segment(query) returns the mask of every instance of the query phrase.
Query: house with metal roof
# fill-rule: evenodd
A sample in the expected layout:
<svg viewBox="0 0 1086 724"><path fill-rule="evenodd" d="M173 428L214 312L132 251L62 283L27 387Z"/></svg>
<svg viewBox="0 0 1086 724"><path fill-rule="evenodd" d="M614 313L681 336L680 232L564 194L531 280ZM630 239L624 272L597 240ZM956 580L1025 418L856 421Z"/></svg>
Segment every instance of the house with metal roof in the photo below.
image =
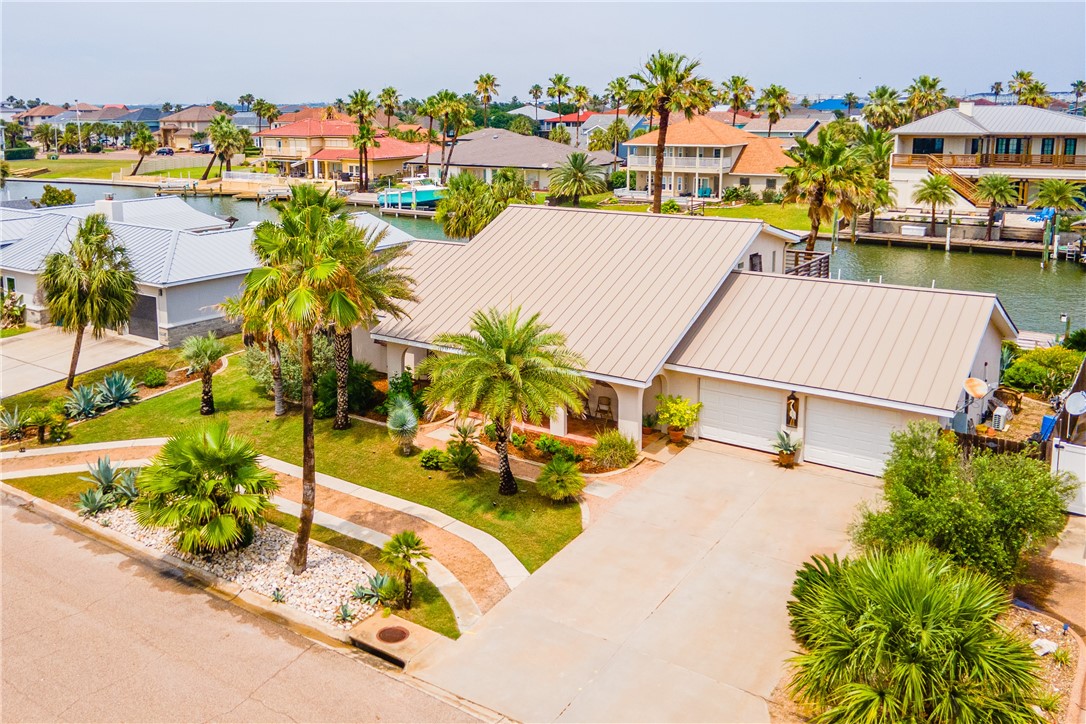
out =
<svg viewBox="0 0 1086 724"><path fill-rule="evenodd" d="M529 104L507 112L512 115L521 115L532 119L540 124L540 131L543 132L549 131L553 126L553 120L560 115L543 107Z"/></svg>
<svg viewBox="0 0 1086 724"><path fill-rule="evenodd" d="M928 175L947 175L956 191L955 210L969 211L988 206L975 195L975 182L981 175L1006 174L1017 183L1020 204L1028 204L1036 195L1039 182L1050 177L1082 183L1086 181L1086 118L1023 105L980 105L971 101L961 101L957 107L939 112L894 129L895 147L891 160L890 177L901 204L909 204L916 187Z"/></svg>
<svg viewBox="0 0 1086 724"><path fill-rule="evenodd" d="M617 212L540 206L511 206L469 243L415 241L404 263L415 280L418 300L406 305L403 319L385 318L367 335L356 334L355 353L393 374L417 365L426 355L446 353L433 342L438 334L466 332L475 310L515 305L567 336L567 344L585 358L584 374L594 382L584 408L596 416L601 396L610 399L610 411L593 424L613 425L640 445L643 415L655 411L657 394L681 395L703 404L699 422L688 434L768 452L779 430L803 440L805 460L877 475L890 448L890 433L917 418L964 425L979 418L989 399L974 400L962 391L966 377L981 377L994 389L998 382L1001 341L1018 333L998 299L990 294L911 288L803 277L791 247L798 237L756 220ZM569 412L560 408L546 422L555 436L567 434Z"/></svg>

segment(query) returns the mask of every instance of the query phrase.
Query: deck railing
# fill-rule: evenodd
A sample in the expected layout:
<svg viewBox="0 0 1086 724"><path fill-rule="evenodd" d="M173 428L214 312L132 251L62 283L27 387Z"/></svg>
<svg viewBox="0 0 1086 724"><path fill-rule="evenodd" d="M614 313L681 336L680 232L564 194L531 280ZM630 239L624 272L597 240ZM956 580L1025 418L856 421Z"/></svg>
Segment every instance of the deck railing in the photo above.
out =
<svg viewBox="0 0 1086 724"><path fill-rule="evenodd" d="M980 153L976 154L893 154L892 165L900 167L927 167L931 158L936 159L946 166L955 168L1030 167L1086 168L1086 155L1038 154L1001 154Z"/></svg>
<svg viewBox="0 0 1086 724"><path fill-rule="evenodd" d="M791 249L785 251L785 274L803 277L830 278L830 253L824 252Z"/></svg>

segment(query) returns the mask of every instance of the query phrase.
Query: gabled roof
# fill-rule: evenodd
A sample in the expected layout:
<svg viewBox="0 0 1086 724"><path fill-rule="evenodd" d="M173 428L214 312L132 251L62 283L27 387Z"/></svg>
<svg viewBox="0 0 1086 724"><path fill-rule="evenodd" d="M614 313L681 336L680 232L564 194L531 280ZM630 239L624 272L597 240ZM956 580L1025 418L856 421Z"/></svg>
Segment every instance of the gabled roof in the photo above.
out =
<svg viewBox="0 0 1086 724"><path fill-rule="evenodd" d="M559 114L541 107L537 107L529 104L507 112L510 114L521 115L535 119L537 111L539 121L550 121L558 117Z"/></svg>
<svg viewBox="0 0 1086 724"><path fill-rule="evenodd" d="M16 118L43 117L51 117L56 115L65 111L63 107L50 104L43 104L32 108L24 110L14 116Z"/></svg>
<svg viewBox="0 0 1086 724"><path fill-rule="evenodd" d="M172 196L122 200L113 203L120 205L125 222L176 230L198 231L223 227L228 224L218 217L199 211L181 198ZM95 203L86 203L67 206L52 207L47 211L83 218L101 211Z"/></svg>
<svg viewBox="0 0 1086 724"><path fill-rule="evenodd" d="M406 317L381 321L372 334L381 339L430 346L438 333L467 331L471 314L480 309L521 305L524 314L539 313L546 324L567 335L567 344L586 358L586 372L591 376L647 386L755 238L768 229L761 221L619 212L538 206L510 206L469 243L414 242L405 264L415 280L419 301L405 305Z"/></svg>
<svg viewBox="0 0 1086 724"><path fill-rule="evenodd" d="M338 120L327 120L307 119L274 128L265 129L253 135L259 137L303 137L307 138L322 137L349 137L357 134L357 127L353 122Z"/></svg>
<svg viewBox="0 0 1086 724"><path fill-rule="evenodd" d="M604 112L588 111L576 112L554 117L547 120L553 123L582 123L592 117L598 115L614 115L616 111L612 110ZM620 110L619 115L627 115L627 110Z"/></svg>
<svg viewBox="0 0 1086 724"><path fill-rule="evenodd" d="M450 166L467 167L538 169L552 169L563 163L570 154L579 150L588 153L589 158L597 165L607 165L618 160L611 152L601 151L588 152L584 147L580 149L536 136L524 136L504 129L486 128L461 136L453 149ZM430 163L437 163L440 158L440 146L434 146L430 152ZM410 162L417 164L426 163L426 156L422 155Z"/></svg>
<svg viewBox="0 0 1086 724"><path fill-rule="evenodd" d="M352 117L339 111L333 110L333 118L327 119L328 107L308 107L292 112L284 113L275 121L276 125L285 125L301 121L310 120L318 121L327 120L352 121Z"/></svg>
<svg viewBox="0 0 1086 724"><path fill-rule="evenodd" d="M742 130L754 134L770 132L791 133L804 136L809 134L822 122L816 118L800 117L785 117L772 124L771 130L768 117L760 117L749 121L742 126Z"/></svg>
<svg viewBox="0 0 1086 724"><path fill-rule="evenodd" d="M779 169L782 167L795 165L795 161L788 157L783 150L782 143L792 139L770 138L758 138L749 141L742 149L730 172L734 174L767 175L781 175Z"/></svg>
<svg viewBox="0 0 1086 724"><path fill-rule="evenodd" d="M191 106L182 110L159 118L165 122L209 122L222 113L209 106Z"/></svg>
<svg viewBox="0 0 1086 724"><path fill-rule="evenodd" d="M665 143L670 146L731 146L744 144L757 137L745 131L702 115L688 121L680 116L681 120L669 123ZM627 146L655 146L659 135L659 128L625 142Z"/></svg>
<svg viewBox="0 0 1086 724"><path fill-rule="evenodd" d="M149 122L161 120L162 113L159 109L153 108L139 108L133 110L126 114L113 120L120 122L129 121L140 122Z"/></svg>
<svg viewBox="0 0 1086 724"><path fill-rule="evenodd" d="M417 143L403 141L392 137L383 137L378 140L381 145L367 149L370 161L404 158L413 158L421 154L434 151L440 147L423 142ZM358 150L353 148L323 148L315 154L309 157L307 160L336 161L358 158Z"/></svg>
<svg viewBox="0 0 1086 724"><path fill-rule="evenodd" d="M74 104L70 106L69 110L77 110L81 112L97 111L102 109L98 106L83 102L79 102Z"/></svg>
<svg viewBox="0 0 1086 724"><path fill-rule="evenodd" d="M1086 135L1086 118L1023 105L974 106L968 113L959 108L944 110L890 131L897 135L986 135L1037 134Z"/></svg>
<svg viewBox="0 0 1086 724"><path fill-rule="evenodd" d="M992 294L917 288L744 272L731 275L688 335L671 356L668 364L686 370L766 381L781 387L857 396L885 406L910 406L917 411L952 414L977 354L983 336L993 317L1004 337L1016 337L1017 331L997 298ZM788 320L783 327L764 320Z"/></svg>

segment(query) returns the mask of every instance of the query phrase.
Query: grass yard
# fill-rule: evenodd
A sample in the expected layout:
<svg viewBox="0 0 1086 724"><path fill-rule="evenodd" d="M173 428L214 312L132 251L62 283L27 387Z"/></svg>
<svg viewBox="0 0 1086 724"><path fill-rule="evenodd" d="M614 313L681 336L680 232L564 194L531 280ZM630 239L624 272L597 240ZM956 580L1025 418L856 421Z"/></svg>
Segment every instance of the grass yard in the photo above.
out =
<svg viewBox="0 0 1086 724"><path fill-rule="evenodd" d="M811 227L807 215L807 206L799 204L761 204L732 207L707 207L705 211L707 216L716 216L728 218L754 218L763 220L772 225L786 230L807 231ZM645 213L650 205L640 203L608 204L603 202L611 198L613 194L607 193L584 197L581 201L581 208L599 208L607 210ZM537 195L537 201L542 204L546 194L540 191ZM568 203L563 206L572 206Z"/></svg>
<svg viewBox="0 0 1086 724"><path fill-rule="evenodd" d="M179 178L197 180L201 178L206 168L206 163L200 165L160 171L155 171L141 172L138 176L154 176L172 178ZM219 177L219 166L217 162L212 166L208 178L215 178Z"/></svg>
<svg viewBox="0 0 1086 724"><path fill-rule="evenodd" d="M19 327L15 327L0 329L0 339L12 337L31 331L33 329L28 326L23 326Z"/></svg>
<svg viewBox="0 0 1086 724"><path fill-rule="evenodd" d="M364 486L437 509L500 539L530 571L534 571L581 532L580 511L577 504L556 504L536 494L533 484L521 481L522 491L516 496L499 496L497 474L487 471L472 480L457 480L440 471L423 471L416 456L405 458L398 454L384 427L356 421L348 431L332 431L332 419L316 420L317 470ZM301 464L301 415L296 411L279 418L274 417L272 401L264 396L235 357L226 371L215 377L216 418L229 420L231 430L251 437L260 451L294 464ZM198 423L200 388L197 383L72 427L69 445L124 439L174 435L185 423Z"/></svg>
<svg viewBox="0 0 1086 724"><path fill-rule="evenodd" d="M132 160L112 159L104 155L100 158L68 158L62 157L56 160L49 160L46 154L41 154L39 158L32 160L8 161L12 171L22 168L48 168L49 172L31 177L37 180L47 179L75 178L109 180L114 172L129 172L136 162ZM156 172L146 172L141 170L140 176L149 175L168 176L176 178L185 178L192 177L198 180L206 167L206 160L204 163L178 169ZM213 166L210 177L218 177L218 163Z"/></svg>
<svg viewBox="0 0 1086 724"><path fill-rule="evenodd" d="M27 492L32 495L70 510L74 509L81 493L92 487L92 483L80 479L87 473L67 473L54 475L37 477L15 478L7 482L11 485Z"/></svg>

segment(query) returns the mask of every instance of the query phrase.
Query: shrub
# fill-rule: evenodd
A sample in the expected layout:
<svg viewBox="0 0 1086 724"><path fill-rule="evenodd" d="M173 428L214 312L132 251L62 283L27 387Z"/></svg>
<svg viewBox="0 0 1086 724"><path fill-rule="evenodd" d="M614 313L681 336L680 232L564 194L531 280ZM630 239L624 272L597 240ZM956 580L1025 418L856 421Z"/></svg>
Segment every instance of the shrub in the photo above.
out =
<svg viewBox="0 0 1086 724"><path fill-rule="evenodd" d="M1086 328L1080 328L1073 331L1063 340L1062 345L1069 349L1080 352L1086 352Z"/></svg>
<svg viewBox="0 0 1086 724"><path fill-rule="evenodd" d="M1003 383L1018 390L1029 392L1038 392L1046 396L1059 392L1070 385L1083 358L1083 353L1063 346L1054 346L1045 348L1037 348L1024 353L1013 362L1004 374Z"/></svg>
<svg viewBox="0 0 1086 724"><path fill-rule="evenodd" d="M23 295L13 291L4 291L0 297L0 301L2 301L2 316L0 316L0 324L4 328L14 328L23 326L25 323L25 314L26 308Z"/></svg>
<svg viewBox="0 0 1086 724"><path fill-rule="evenodd" d="M62 416L54 417L54 421L50 424L48 438L49 442L54 443L64 442L69 436L69 424L67 418Z"/></svg>
<svg viewBox="0 0 1086 724"><path fill-rule="evenodd" d="M100 409L105 410L132 404L138 401L138 393L134 379L118 371L110 373L100 382L95 385L94 390L97 396L96 400Z"/></svg>
<svg viewBox="0 0 1086 724"><path fill-rule="evenodd" d="M668 214L677 214L682 212L682 209L680 205L676 200L672 198L664 202L661 206L661 213Z"/></svg>
<svg viewBox="0 0 1086 724"><path fill-rule="evenodd" d="M328 419L335 416L336 408L336 404L334 400L330 403L323 401L314 402L313 410L315 419Z"/></svg>
<svg viewBox="0 0 1086 724"><path fill-rule="evenodd" d="M38 202L39 206L49 207L67 205L73 205L76 201L76 197L74 192L69 189L60 189L46 183L42 188L42 195Z"/></svg>
<svg viewBox="0 0 1086 724"><path fill-rule="evenodd" d="M496 441L497 437L496 427L494 423L489 423L485 425L483 431L483 435L488 439L492 441Z"/></svg>
<svg viewBox="0 0 1086 724"><path fill-rule="evenodd" d="M478 441L475 422L469 420L457 425L455 437L448 443L442 463L443 470L451 474L463 478L469 477L478 473L480 468L480 458L478 450Z"/></svg>
<svg viewBox="0 0 1086 724"><path fill-rule="evenodd" d="M365 362L358 362L351 360L349 364L347 383L348 399L348 410L353 413L359 414L370 408L376 397L377 391L373 384L376 374L371 365ZM317 380L315 395L316 403L322 403L332 410L333 416L337 405L337 382L336 373L334 368L324 372Z"/></svg>
<svg viewBox="0 0 1086 724"><path fill-rule="evenodd" d="M421 453L419 457L419 461L422 468L429 470L437 470L442 469L445 456L444 452L437 448L428 448Z"/></svg>
<svg viewBox="0 0 1086 724"><path fill-rule="evenodd" d="M660 422L670 427L683 428L689 428L697 422L702 406L701 402L693 403L687 397L669 395L657 395L657 407L656 411Z"/></svg>
<svg viewBox="0 0 1086 724"><path fill-rule="evenodd" d="M284 398L296 402L301 402L301 344L299 340L281 345L281 368ZM271 395L273 391L271 364L266 353L255 346L246 347L243 363L250 376L265 389L267 395ZM322 333L313 336L314 379L319 380L324 373L334 368L334 352L332 342Z"/></svg>
<svg viewBox="0 0 1086 724"><path fill-rule="evenodd" d="M391 404L387 418L387 427L389 435L399 443L403 455L409 455L413 448L414 439L418 432L418 418L410 399L401 395L390 398Z"/></svg>
<svg viewBox="0 0 1086 724"><path fill-rule="evenodd" d="M65 400L65 410L68 417L77 420L87 419L97 416L100 410L96 389L88 385L80 385L72 390Z"/></svg>
<svg viewBox="0 0 1086 724"><path fill-rule="evenodd" d="M526 435L514 432L510 436L510 441L513 446L518 449L524 449L528 443L528 439Z"/></svg>
<svg viewBox="0 0 1086 724"><path fill-rule="evenodd" d="M372 606L392 607L403 594L403 585L399 579L382 573L377 573L371 576L367 576L366 584L358 584L352 592L352 598Z"/></svg>
<svg viewBox="0 0 1086 724"><path fill-rule="evenodd" d="M374 410L387 416L394 398L404 398L410 401L417 417L423 417L426 407L421 391L415 389L415 382L411 369L406 369L399 374L388 377L388 393L385 401Z"/></svg>
<svg viewBox="0 0 1086 724"><path fill-rule="evenodd" d="M598 435L596 443L591 452L590 457L594 464L600 467L613 468L622 468L631 464L637 457L636 443L617 430L611 429Z"/></svg>
<svg viewBox="0 0 1086 724"><path fill-rule="evenodd" d="M105 455L93 463L88 464L88 475L79 479L91 483L92 487L80 495L80 501L77 508L82 515L93 515L113 508L127 506L137 499L139 495L137 480L139 470L114 467L109 456Z"/></svg>
<svg viewBox="0 0 1086 724"><path fill-rule="evenodd" d="M609 180L609 189L617 189L626 188L628 179L626 170L622 170L620 171L616 171L611 174ZM630 182L634 180L634 176L631 174L629 178Z"/></svg>
<svg viewBox="0 0 1086 724"><path fill-rule="evenodd" d="M584 457L577 454L574 447L571 445L563 443L550 435L544 434L539 437L535 442L535 446L538 451L542 453L551 455L553 457L562 457L578 463Z"/></svg>
<svg viewBox="0 0 1086 724"><path fill-rule="evenodd" d="M33 147L25 146L19 146L5 149L4 155L4 159L9 161L20 160L34 160L36 156L36 151Z"/></svg>
<svg viewBox="0 0 1086 724"><path fill-rule="evenodd" d="M538 492L545 497L559 502L571 500L581 493L585 485L584 477L573 460L562 455L558 455L548 462L541 471L536 483Z"/></svg>
<svg viewBox="0 0 1086 724"><path fill-rule="evenodd" d="M1025 558L1064 528L1064 503L1073 488L1064 474L1051 474L1047 463L1021 455L983 453L963 460L953 435L944 433L935 422L911 422L904 431L891 433L892 448L884 473L885 506L878 510L864 509L853 533L853 541L867 550L885 549L892 550L921 541L950 556L956 563L984 573L1007 585L1019 581Z"/></svg>
<svg viewBox="0 0 1086 724"><path fill-rule="evenodd" d="M168 379L167 372L161 368L153 367L146 371L143 382L146 387L151 388L156 388L166 386Z"/></svg>
<svg viewBox="0 0 1086 724"><path fill-rule="evenodd" d="M11 410L4 409L0 410L0 434L9 440L15 441L23 439L28 423L28 416L25 410L23 411L17 406Z"/></svg>

